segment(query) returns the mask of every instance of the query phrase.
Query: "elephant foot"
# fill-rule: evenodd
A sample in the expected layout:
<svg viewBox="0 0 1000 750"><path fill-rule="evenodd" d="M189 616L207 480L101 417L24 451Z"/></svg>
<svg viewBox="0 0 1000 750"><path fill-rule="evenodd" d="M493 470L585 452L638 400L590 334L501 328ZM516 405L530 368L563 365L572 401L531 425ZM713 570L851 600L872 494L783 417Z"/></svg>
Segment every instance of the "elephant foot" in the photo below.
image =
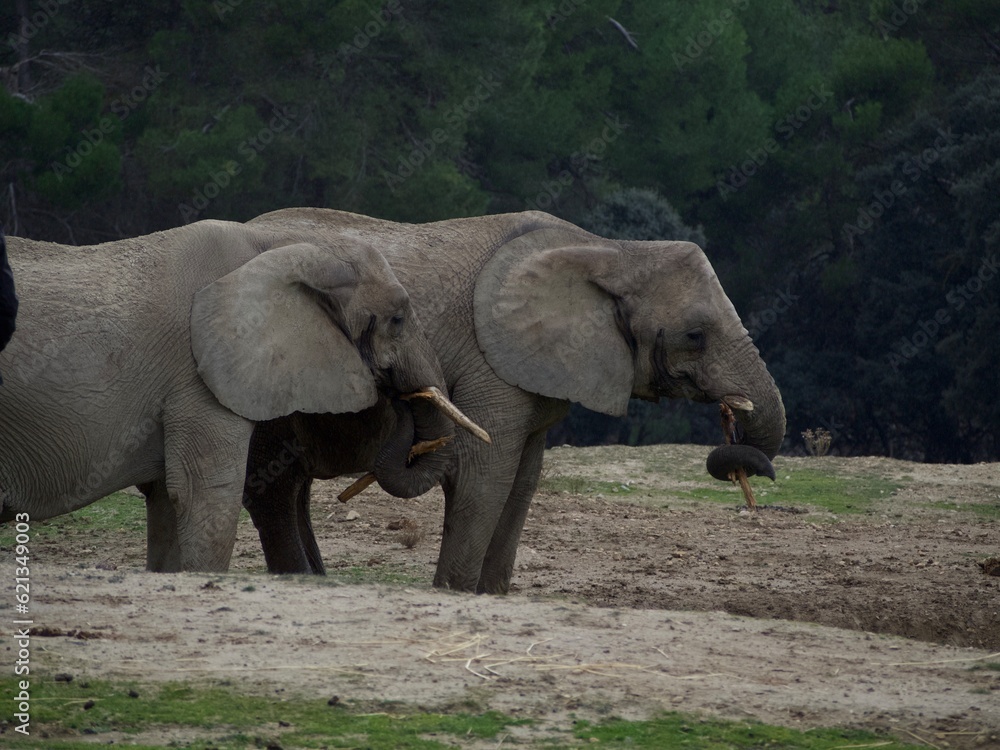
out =
<svg viewBox="0 0 1000 750"><path fill-rule="evenodd" d="M775 471L771 462L763 452L750 445L735 444L718 446L708 456L706 460L706 468L709 474L715 478L724 481L730 481L730 474L740 468L744 469L747 476L760 475L775 480Z"/></svg>

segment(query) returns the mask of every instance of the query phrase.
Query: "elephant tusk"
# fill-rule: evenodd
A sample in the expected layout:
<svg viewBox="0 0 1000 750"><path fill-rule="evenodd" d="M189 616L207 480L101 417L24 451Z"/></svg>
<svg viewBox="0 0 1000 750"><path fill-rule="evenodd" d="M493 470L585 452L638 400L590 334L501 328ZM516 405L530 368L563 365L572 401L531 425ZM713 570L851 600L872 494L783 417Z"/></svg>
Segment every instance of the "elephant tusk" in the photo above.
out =
<svg viewBox="0 0 1000 750"><path fill-rule="evenodd" d="M487 444L491 444L491 439L488 433L465 415L436 387L432 386L422 390L400 396L401 399L422 398L427 399L445 415L458 425L462 427Z"/></svg>
<svg viewBox="0 0 1000 750"><path fill-rule="evenodd" d="M737 395L727 395L723 397L722 401L730 407L742 411L749 412L753 411L754 406L751 400L745 397Z"/></svg>

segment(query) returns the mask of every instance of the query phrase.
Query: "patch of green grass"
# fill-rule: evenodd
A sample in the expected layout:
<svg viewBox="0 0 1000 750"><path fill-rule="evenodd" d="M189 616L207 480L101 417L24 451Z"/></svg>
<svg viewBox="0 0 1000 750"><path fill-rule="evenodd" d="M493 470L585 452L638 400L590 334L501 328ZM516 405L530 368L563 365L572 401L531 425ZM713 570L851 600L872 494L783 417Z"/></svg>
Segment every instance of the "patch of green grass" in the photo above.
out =
<svg viewBox="0 0 1000 750"><path fill-rule="evenodd" d="M373 584L430 585L431 577L422 569L413 567L403 564L393 564L385 563L372 565L360 564L343 567L327 569L327 577L332 583L351 584Z"/></svg>
<svg viewBox="0 0 1000 750"><path fill-rule="evenodd" d="M288 700L242 695L228 688L171 684L155 687L92 681L64 683L36 677L31 680L30 738L24 740L17 734L18 745L71 750L94 747L101 734L116 732L133 735L159 728L187 729L192 739L183 746L195 748L299 747L308 748L332 747L409 748L430 749L452 747L462 738L491 739L508 726L529 723L491 711L477 715L422 713L385 706L377 713L364 713L342 704L332 706L325 700ZM0 691L7 696L17 696L16 680L6 678L0 681ZM164 740L162 744L130 744L134 747L163 747L173 740ZM83 736L89 736L92 742L82 742ZM14 735L13 725L7 732Z"/></svg>
<svg viewBox="0 0 1000 750"><path fill-rule="evenodd" d="M538 485L542 489L552 491L564 491L579 495L591 495L602 494L606 496L612 494L627 495L635 491L636 487L630 484L593 480L585 477L570 475L560 475L542 479Z"/></svg>
<svg viewBox="0 0 1000 750"><path fill-rule="evenodd" d="M508 727L533 725L531 721L461 703L432 712L418 711L400 703L360 704L338 702L333 705L325 699L279 698L239 694L229 683L207 687L176 683L155 686L99 681L56 682L50 678L32 676L30 690L30 737L17 736L18 746L78 750L89 750L97 744L107 744L109 733L117 733L115 743L140 748L185 746L197 750L279 746L289 748L356 748L433 750L461 746L472 738L494 744L505 741ZM887 737L854 730L814 729L804 732L759 723L719 721L672 713L647 721L612 719L596 724L579 720L570 731L542 727L544 747L578 747L581 742L608 747L649 748L696 748L700 750L750 750L754 748L817 750L869 745L892 750L906 750L915 746L895 742ZM18 690L16 678L0 678L0 694L15 697ZM17 719L6 731L14 735Z"/></svg>
<svg viewBox="0 0 1000 750"><path fill-rule="evenodd" d="M83 534L99 534L103 532L123 533L145 540L146 530L146 509L144 498L123 492L117 492L71 513L44 520L32 520L30 524L30 535L32 540L52 538L58 539ZM15 523L10 522L0 527L0 547L8 547L14 544L16 534ZM240 512L240 523L250 523L249 515L245 509Z"/></svg>
<svg viewBox="0 0 1000 750"><path fill-rule="evenodd" d="M74 512L42 521L33 520L30 524L32 539L51 537L62 537L68 534L84 532L124 531L144 538L146 526L146 512L144 499L121 492L117 492ZM10 523L0 528L0 545L5 547L13 544L16 535L14 524Z"/></svg>
<svg viewBox="0 0 1000 750"><path fill-rule="evenodd" d="M750 479L759 504L773 504L789 506L809 506L836 514L864 513L870 511L874 503L893 494L901 485L880 477L868 476L842 475L810 469L779 470L777 472L777 481L773 482L765 478L755 477ZM742 492L737 486L721 484L718 489L698 488L676 494L683 496L732 504L742 504Z"/></svg>
<svg viewBox="0 0 1000 750"><path fill-rule="evenodd" d="M754 723L705 720L679 714L668 714L652 721L636 722L615 719L595 725L579 721L574 730L574 736L580 740L598 743L600 747L655 748L690 748L700 750L749 750L753 748L767 748L771 750L831 750L848 746L877 746L882 750L905 750L916 746L891 741L885 737L855 730L815 729L804 732L786 728Z"/></svg>

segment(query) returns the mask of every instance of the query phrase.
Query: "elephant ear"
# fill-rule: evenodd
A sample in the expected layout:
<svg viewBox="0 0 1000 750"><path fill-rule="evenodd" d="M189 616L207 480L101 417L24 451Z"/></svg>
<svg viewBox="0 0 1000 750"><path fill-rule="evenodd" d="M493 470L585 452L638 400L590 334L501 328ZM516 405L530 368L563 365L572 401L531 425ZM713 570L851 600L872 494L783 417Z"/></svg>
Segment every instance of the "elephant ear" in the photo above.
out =
<svg viewBox="0 0 1000 750"><path fill-rule="evenodd" d="M612 415L624 415L634 384L634 358L616 319L616 299L608 290L608 280L616 278L622 261L620 248L610 242L553 228L532 231L503 244L485 266L478 279L474 294L474 311L477 340L490 366L506 382L536 394L577 402L590 409Z"/></svg>
<svg viewBox="0 0 1000 750"><path fill-rule="evenodd" d="M200 376L223 405L234 412L254 421L271 419L294 412L335 413L358 411L375 403L377 395L373 376L355 347L341 329L345 322L337 319L359 284L358 274L353 267L330 252L309 244L294 244L266 251L194 294L190 320L192 348Z"/></svg>

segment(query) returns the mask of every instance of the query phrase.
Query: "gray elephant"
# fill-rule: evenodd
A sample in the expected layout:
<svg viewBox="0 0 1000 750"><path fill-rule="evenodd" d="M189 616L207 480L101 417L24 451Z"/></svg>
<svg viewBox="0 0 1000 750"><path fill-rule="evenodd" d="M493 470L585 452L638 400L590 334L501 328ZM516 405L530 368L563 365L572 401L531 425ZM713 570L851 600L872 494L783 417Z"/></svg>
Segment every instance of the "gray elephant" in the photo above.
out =
<svg viewBox="0 0 1000 750"><path fill-rule="evenodd" d="M442 542L434 585L493 594L507 592L523 523L539 478L547 429L567 413L569 401L611 415L624 415L630 397L654 401L662 397L728 402L742 429L742 444L714 450L711 469L721 477L740 464L751 473L767 473L786 431L781 395L702 250L692 243L606 240L544 213L533 212L407 225L324 209L287 209L259 216L250 225L332 241L349 239L377 244L410 296L440 361L453 402L491 433L492 445L480 444L459 432L456 461L442 481L446 500ZM262 492L248 491L245 502L261 534L271 571L323 572L308 520L309 479L369 468L386 405L381 404L369 415L370 439L353 438L354 456L325 436L363 427L343 425L339 418L307 415L257 425L248 471L273 457L274 446L293 437L305 448L301 460Z"/></svg>
<svg viewBox="0 0 1000 750"><path fill-rule="evenodd" d="M245 465L254 423L298 412L332 414L365 410L382 396L400 418L383 434L388 445L377 461L386 490L399 492L398 484L437 483L453 455L450 446L407 464L413 442L453 437L454 427L427 399L404 401L401 396L429 386L445 389L441 368L413 313L409 299L379 252L365 242L334 237L304 237L231 222L203 221L182 228L90 247L68 247L9 236L10 259L18 278L21 301L18 334L0 358L5 384L0 390L0 520L41 519L67 513L134 483L146 494L148 569L225 571L232 551L246 474ZM261 467L265 481L281 467Z"/></svg>

